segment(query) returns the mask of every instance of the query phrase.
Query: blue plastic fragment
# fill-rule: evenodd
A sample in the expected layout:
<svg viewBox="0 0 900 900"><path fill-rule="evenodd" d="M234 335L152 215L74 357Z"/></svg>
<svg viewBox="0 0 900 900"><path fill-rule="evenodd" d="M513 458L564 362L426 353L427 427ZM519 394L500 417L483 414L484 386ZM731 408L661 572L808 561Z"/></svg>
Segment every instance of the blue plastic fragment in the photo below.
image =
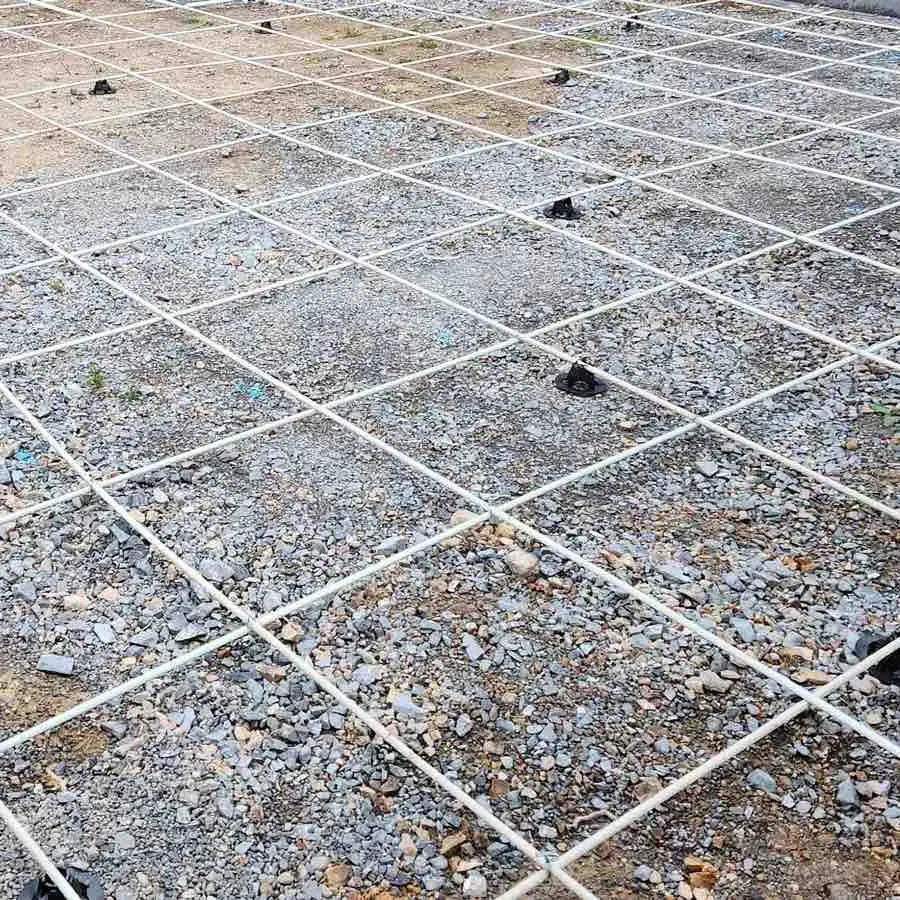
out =
<svg viewBox="0 0 900 900"><path fill-rule="evenodd" d="M15 459L27 465L35 464L37 461L35 456L31 452L23 448L21 448L15 452Z"/></svg>
<svg viewBox="0 0 900 900"><path fill-rule="evenodd" d="M447 348L453 346L454 341L452 335L447 332L438 332L437 339L442 348Z"/></svg>
<svg viewBox="0 0 900 900"><path fill-rule="evenodd" d="M245 394L253 400L265 399L265 388L258 384L246 385L242 382L237 385L237 392Z"/></svg>

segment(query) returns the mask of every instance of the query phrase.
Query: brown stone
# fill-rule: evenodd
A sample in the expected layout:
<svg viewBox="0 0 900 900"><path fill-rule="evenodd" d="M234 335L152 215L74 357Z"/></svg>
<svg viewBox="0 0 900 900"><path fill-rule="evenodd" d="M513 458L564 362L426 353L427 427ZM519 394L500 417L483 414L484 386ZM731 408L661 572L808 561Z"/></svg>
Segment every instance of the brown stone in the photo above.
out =
<svg viewBox="0 0 900 900"><path fill-rule="evenodd" d="M440 850L441 855L445 856L450 856L461 848L464 843L468 840L467 835L463 832L458 832L444 838Z"/></svg>
<svg viewBox="0 0 900 900"><path fill-rule="evenodd" d="M326 883L331 890L334 891L344 886L350 878L352 874L352 866L343 863L332 865L326 868L324 873Z"/></svg>

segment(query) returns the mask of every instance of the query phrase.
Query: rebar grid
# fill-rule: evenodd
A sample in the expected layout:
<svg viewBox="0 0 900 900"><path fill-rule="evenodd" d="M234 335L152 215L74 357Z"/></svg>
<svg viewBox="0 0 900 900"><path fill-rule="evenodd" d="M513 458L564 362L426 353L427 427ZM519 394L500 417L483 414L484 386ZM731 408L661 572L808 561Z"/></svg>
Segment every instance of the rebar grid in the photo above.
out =
<svg viewBox="0 0 900 900"><path fill-rule="evenodd" d="M583 70L603 76L602 67L615 67L616 63L640 57L653 57L691 67L757 75L763 73L734 66L686 59L668 52L691 46L710 44L718 41L758 50L765 50L777 55L815 60L819 69L845 64L850 68L881 72L893 76L897 73L893 68L862 63L857 60L897 50L893 45L880 45L852 56L839 58L769 46L742 40L741 36L772 29L769 25L749 24L744 30L724 35L696 31L692 29L654 24L650 27L676 32L693 38L689 43L677 44L661 50L580 37L577 32L579 28L590 28L610 22L629 22L630 16L597 11L597 21L589 24L572 26L559 32L547 31L518 24L516 19L494 20L461 17L484 26L502 24L508 29L520 31L535 38L547 38L559 33L588 46L595 46L601 49L621 49L626 54L621 57L611 57ZM891 99L796 78L796 72L766 74L765 79L822 88L844 94L892 103ZM486 49L516 58L528 58L527 54L513 53L453 39L447 32L441 40L447 43L459 43L474 51ZM405 0L390 0L387 6L424 12L438 12L435 8ZM571 12L572 8L542 3L541 11L517 17L529 19L541 13L549 15L557 11ZM271 0L279 5L303 9L323 15L328 13L311 5L301 5L288 0ZM377 24L374 20L356 17L346 12L333 13L336 18L360 23ZM386 67L420 65L427 60L417 62L385 64ZM503 44L527 43L529 39L523 38ZM422 37L421 32L409 31L409 37ZM579 71L579 67L567 66L573 71ZM802 21L805 16L787 21ZM742 89L753 85L741 85ZM210 13L218 18L220 14Z"/></svg>
<svg viewBox="0 0 900 900"><path fill-rule="evenodd" d="M665 104L658 108L667 108L698 100L703 100L793 121L821 125L826 123L812 117L780 112L763 107L757 107L750 104L720 99L725 95L771 81L795 82L803 86L817 88L840 94L860 97L886 105L885 112L893 111L894 101L881 96L875 96L797 79L796 75L824 68L829 68L837 63L833 58L811 55L818 60L816 65L797 70L791 74L770 74L759 77L761 73L736 67L726 67L674 57L667 57L662 51L641 49L637 51L625 46L627 56L613 58L584 69L567 64L572 71L583 71L586 75L623 83L663 90L660 85L602 72L600 66L611 65L619 61L647 56L658 57L684 65L702 69L721 68L753 77L758 80L732 86L713 93L702 94L671 88L664 88L668 93L688 99ZM489 51L512 58L540 64L544 66L551 64L546 60L533 58L483 46L444 38L444 42L460 44L466 49L453 54L405 63L381 63L369 72L391 69L406 71L425 79L456 85L462 83L455 79L421 71L413 67L436 59L463 56L474 51ZM223 51L215 51L172 38L154 35L160 39L214 55L276 71L282 71L277 67L267 66L255 59L234 56ZM374 62L371 58L355 51L348 47L343 48L290 35L282 35L289 39L297 40L307 46L312 45L318 49L359 58L367 62ZM588 121L596 121L595 117L586 116L577 112L562 110L512 95L506 96L493 90L496 95L538 108L554 111ZM361 93L341 85L342 79L359 77L367 72L357 72L350 75L338 75L320 79L309 79L313 83L318 83L359 95ZM606 43L579 38L569 33L571 28L558 32L531 31L537 36L546 37L558 34L576 39L581 43L592 44L602 48L608 47ZM833 129L893 141L900 140L875 132L871 132L834 125ZM708 43L711 36L704 33L688 32L698 39L669 49ZM359 24L373 25L372 20L334 13L334 17ZM235 25L246 27L246 22L216 13L209 13L214 17ZM502 83L498 86L522 83L535 80L537 76L528 76ZM468 85L468 89L492 94L491 86L480 86ZM406 105L414 106L424 103L432 103L440 97L432 96ZM290 3L292 8L300 8L325 16L327 12L306 6L300 7ZM425 33L409 31L408 37L427 37ZM877 54L879 50L858 54L859 58ZM137 29L118 26L141 35L147 34ZM36 38L31 39L36 42L62 48ZM764 30L761 26L753 26L748 32ZM858 57L850 57L840 61L848 64ZM654 110L658 107L650 107L639 111L645 113ZM285 5L285 0L272 0L272 2ZM169 8L186 8L177 5ZM296 76L295 72L287 71L292 76ZM892 75L894 70L886 70ZM392 1L391 5L400 5ZM136 74L128 71L127 75Z"/></svg>
<svg viewBox="0 0 900 900"><path fill-rule="evenodd" d="M598 169L613 176L675 197L702 208L726 215L749 224L782 234L792 240L798 240L885 270L895 274L900 273L900 267L891 266L869 257L854 253L836 245L813 238L805 237L773 224L735 212L729 209L653 183L644 177L629 175L608 167L597 165ZM131 161L150 171L154 171L219 201L224 202L242 212L248 213L279 227L286 228L284 224L259 213L242 204L238 204L213 192L198 187L192 183L166 172L84 134L71 126L55 123L64 130ZM709 289L646 262L632 255L624 254L579 236L573 236L573 239L606 253L613 257L636 265L654 274L734 305L740 305L740 301L719 292L709 293ZM463 199L488 207L493 207L503 213L549 230L565 234L563 230L550 225L546 221L509 210L480 198L476 198L450 188L434 184L394 170L394 175L402 180L427 187L434 191ZM363 166L380 175L389 174L388 170L351 156L321 148L280 132L259 126L245 118L229 113L228 117L247 125L254 126L260 131L274 137L280 137L288 141L342 160ZM897 204L891 203L841 221L833 227L839 227L889 210ZM578 158L543 148L549 155L558 156L571 162L582 163ZM781 323L796 329L803 330L805 326L799 326L786 319L778 318ZM440 117L458 127L465 126L464 122L452 118ZM204 101L196 101L199 106L208 107L214 111L214 107ZM156 85L154 81L147 76L137 75L140 79ZM181 96L181 91L161 85L157 85ZM332 252L341 252L329 244L324 246ZM753 307L754 311L767 317L772 316ZM519 143L521 139L509 138L508 143ZM607 184L594 189L598 192L608 188ZM842 349L854 349L849 345L841 343ZM15 101L7 100L10 105L19 106ZM52 118L37 116L53 123ZM856 349L861 354L866 355L868 351ZM470 130L481 130L474 126L469 125ZM896 365L891 361L886 361L889 367ZM829 337L824 339L830 342L836 340ZM299 234L308 240L310 235ZM493 132L486 132L493 137L497 135ZM158 1L168 4L168 0ZM322 245L322 241L314 241Z"/></svg>
<svg viewBox="0 0 900 900"><path fill-rule="evenodd" d="M518 332L447 298L377 266L362 257L353 254L283 222L247 208L225 196L204 188L197 188L191 182L141 161L141 167L191 188L219 202L224 203L322 247L359 266L456 308L492 325L497 329L518 337L566 362L575 362L574 357L533 338L525 338ZM631 393L658 405L678 415L691 419L747 447L770 457L840 492L893 518L900 519L900 512L789 458L773 451L661 397L602 370L596 370L602 377ZM719 298L719 293L661 269L636 257L619 252L577 235L571 235L563 229L546 224L540 220L458 192L430 185L437 192L460 196L474 203L495 208L505 216L541 226L547 230L569 237L573 240L603 251L612 257L633 263L648 271L705 294ZM200 334L171 314L146 301L135 293L75 256L59 247L13 217L0 210L0 218L45 245L55 253L67 259L163 318L196 337ZM900 364L858 346L839 342L839 346L861 357L870 359L885 367L900 369ZM275 387L284 390L287 385L243 359L240 364ZM135 158L126 153L80 133L76 129L60 124L62 129L89 140L137 163ZM807 327L779 317L774 318L800 331L806 331ZM747 305L725 295L720 295L728 302L740 308ZM830 247L826 243L811 239L805 239L812 244ZM900 206L900 200L877 211ZM220 344L214 347L230 356ZM773 314L759 311L761 315L772 318ZM201 342L209 343L208 338L200 337ZM347 427L356 427L341 419ZM293 388L285 393L294 396ZM838 339L829 337L828 342L834 342Z"/></svg>
<svg viewBox="0 0 900 900"><path fill-rule="evenodd" d="M559 880L578 896L593 897L591 893L576 882L564 871L564 867L647 812L649 808L637 807L568 852L558 862L550 862L541 858L535 849L499 820L494 821L473 798L462 791L409 749L407 745L392 736L383 726L355 704L326 679L306 660L298 656L269 633L261 623L264 617L249 621L246 613L213 586L204 583L202 578L174 554L147 529L134 523L124 508L116 505L116 501L107 494L102 487L91 479L78 463L10 392L4 385L1 392L21 412L36 431L59 453L69 466L87 486L84 491L92 491L106 502L107 497L111 508L151 546L191 579L205 587L225 608L236 607L238 617L245 622L245 633L253 632L263 639L302 671L317 682L319 686L359 718L378 735L389 743L415 767L433 780L520 850L534 862L543 867L538 878L546 878L548 873ZM519 530L530 534L537 542L580 565L598 579L610 582L653 608L660 607L657 611L671 619L679 615L649 595L645 595L623 582L619 583L615 576L573 553L547 536L543 535L511 516L501 507L492 507L476 496L453 484L415 460L400 453L387 445L382 445L382 449L419 471L444 484L464 499L483 510L479 517L472 521L476 524L486 521L489 517L512 524ZM798 703L762 727L763 734L755 732L739 745L727 748L733 756L750 746L791 718L813 705L858 731L861 723L855 720L845 721L846 715L820 699L859 672L863 671L896 649L897 642L859 664L824 687L811 694L789 681L784 686L789 692L802 698ZM6 808L2 806L0 813L18 837L34 855L39 856L38 863L54 877L67 899L75 896L46 857L40 858L40 849L33 841L29 841L28 835ZM697 780L715 769L725 758L714 757L684 778L671 784L647 803L658 805L688 785L686 778ZM688 620L683 623L705 640L716 644L731 656L759 670L760 664L751 657L743 661L740 651ZM103 280L122 290L120 286L96 272L92 273L89 267L61 248L55 247L59 257L67 259L99 280ZM865 736L877 742L893 753L900 755L900 749L890 742L886 745L882 736L863 726ZM686 411L673 406L684 417L692 420L684 429L707 424L707 419L693 416ZM520 340L553 351L536 341L525 341L526 337L510 329L505 330L513 336L510 340ZM326 411L321 407L298 394L298 399L306 399L309 414ZM50 243L36 232L17 223L18 227L45 244ZM365 440L373 440L370 436L360 432L348 423L349 429ZM781 673L767 671L763 673L777 681L784 678ZM873 355L896 339L882 344L868 349ZM419 551L420 547L412 547L399 556L410 556ZM177 325L173 318L160 312L154 320L166 319ZM215 345L197 332L195 336L215 350ZM240 360L235 354L231 354L220 346L219 351L235 361ZM378 563L379 569L394 563L395 558ZM514 888L507 896L521 896L523 890ZM624 382L603 373L611 382L624 386ZM466 523L454 532L461 533L473 524ZM840 364L857 357L855 354L832 365ZM284 615L283 610L276 610L271 616ZM374 267L370 268L385 276L390 275ZM446 299L434 294L434 298L449 303ZM572 360L564 355L557 353L558 358ZM533 878L525 880L529 885L535 882ZM636 452L645 449L645 445L640 445ZM153 305L141 300L151 310ZM81 715L85 710L80 709L75 715ZM15 222L11 217L3 216L9 221ZM601 461L595 466L601 466L606 461ZM150 678L145 678L140 683L145 683ZM554 322L549 328L558 327ZM352 579L361 573L353 573ZM793 242L789 239L782 244ZM882 362L886 362L883 358L877 357ZM269 383L277 383L270 378ZM331 420L341 424L336 418ZM329 596L336 591L328 591ZM436 543L438 537L431 540ZM262 374L260 369L255 374ZM0 750L7 747L0 745ZM791 715L792 709L797 711Z"/></svg>
<svg viewBox="0 0 900 900"><path fill-rule="evenodd" d="M756 160L771 165L819 174L893 193L900 190L891 184L844 174L830 169L762 156L747 150L721 147L711 143L678 137L655 131L626 124L624 120L634 115L633 111L606 117L582 117L589 121L591 125L579 126L575 125L557 129L551 129L541 133L518 139L523 142L531 142L535 143L576 130L580 127L595 127L599 125L615 125L617 128L674 143L679 143L711 150L720 155L731 155ZM49 182L32 187L0 192L0 198L17 196L21 194L41 192L50 188L127 171L135 166L122 166ZM842 122L823 124L818 128L773 142L769 142L759 147L770 147L782 142L793 142L832 129L836 130L860 122L872 120L884 115L892 114L895 110L887 109L855 118ZM246 136L162 157L152 158L148 161L156 163L181 159L211 150L258 140L266 135L258 134L254 136ZM395 102L382 101L382 104L374 108L339 116L292 125L278 131L287 131L304 129L318 123L335 122L354 117L365 117L393 108L403 108ZM457 96L461 96L476 88L466 84L461 90L438 94L427 98L427 102L433 103ZM142 74L149 75L204 66L204 62L191 64L142 70ZM430 57L424 61L435 62L467 55L467 50ZM501 82L481 86L489 89L518 84L531 80L533 76L528 76L522 79ZM292 54L271 54L264 57L247 57L248 61L253 62L265 61L267 65L272 59L280 59ZM9 142L43 132L32 131L18 136L12 136L2 139ZM436 158L438 159L451 159L480 151L471 150ZM683 164L683 167L699 166L712 160L708 158L696 160ZM486 52L507 46L510 41L481 48ZM639 114L668 108L671 104L664 104L642 110ZM516 143L515 139L497 140L496 147ZM150 109L137 113L130 113L126 116L146 115L157 111L157 109ZM545 61L514 54L514 58L543 63ZM566 36L567 30L544 33L548 36ZM18 99L36 92L25 92L25 94L9 95L6 99ZM638 57L642 54L630 56L617 57L615 61L619 62ZM889 142L900 142L900 138L884 135L883 139ZM354 78L372 71L380 71L380 68L352 74ZM421 110L422 116L439 117L426 110ZM89 124L97 120L71 123L77 126ZM390 41L375 42L379 47L399 39L391 39ZM589 75L593 73L592 69L573 69L573 71L583 71ZM322 86L331 85L330 79L322 79ZM414 168L420 164L416 163L399 168ZM207 98L210 103L223 98ZM247 96L249 92L229 96ZM292 85L279 86L280 91ZM405 65L417 65L416 60ZM342 49L350 50L353 46L348 46ZM538 147L537 151L542 152L544 148ZM701 95L709 99L711 95ZM89 82L79 82L76 84L85 84ZM774 117L781 115L773 112ZM677 101L673 105L685 102ZM318 51L307 51L313 54ZM338 83L335 88L341 89ZM644 173L644 177L648 177L648 173ZM504 22L513 20L500 20ZM415 103L425 102L420 100ZM335 76L341 78L347 76Z"/></svg>

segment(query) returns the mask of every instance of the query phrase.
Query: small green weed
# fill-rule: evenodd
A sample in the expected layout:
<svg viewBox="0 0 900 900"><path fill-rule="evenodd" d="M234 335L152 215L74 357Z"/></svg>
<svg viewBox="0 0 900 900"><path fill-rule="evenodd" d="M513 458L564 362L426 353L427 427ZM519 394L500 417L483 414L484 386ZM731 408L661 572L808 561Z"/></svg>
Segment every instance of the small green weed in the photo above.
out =
<svg viewBox="0 0 900 900"><path fill-rule="evenodd" d="M881 403L874 402L868 404L868 410L880 416L882 425L888 429L900 422L900 406L892 406Z"/></svg>
<svg viewBox="0 0 900 900"><path fill-rule="evenodd" d="M105 374L96 363L91 363L88 368L87 377L87 381L90 389L96 393L103 391L107 383Z"/></svg>
<svg viewBox="0 0 900 900"><path fill-rule="evenodd" d="M48 285L51 289L57 293L61 293L65 290L65 286L62 280L57 278L53 278L48 281Z"/></svg>

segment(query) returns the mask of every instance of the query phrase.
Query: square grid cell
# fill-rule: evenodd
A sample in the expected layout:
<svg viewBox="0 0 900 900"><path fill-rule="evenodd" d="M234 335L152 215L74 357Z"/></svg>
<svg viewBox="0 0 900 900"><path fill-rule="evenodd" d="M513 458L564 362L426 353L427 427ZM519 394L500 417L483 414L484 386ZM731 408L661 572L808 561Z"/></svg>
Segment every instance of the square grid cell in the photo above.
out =
<svg viewBox="0 0 900 900"><path fill-rule="evenodd" d="M632 896L647 890L685 898L867 896L871 884L900 894L896 655L861 672L884 638L898 633L896 532L898 408L895 27L880 18L756 4L592 2L571 10L525 0L302 8L229 2L188 9L167 0L0 4L5 103L0 130L0 582L6 612L0 632L1 892L14 896L35 872L27 840L91 870L109 896L345 898ZM610 373L587 398L564 377L575 359ZM797 704L803 690L823 692L814 716ZM575 216L545 207L570 194ZM106 77L116 92L88 91Z"/></svg>

